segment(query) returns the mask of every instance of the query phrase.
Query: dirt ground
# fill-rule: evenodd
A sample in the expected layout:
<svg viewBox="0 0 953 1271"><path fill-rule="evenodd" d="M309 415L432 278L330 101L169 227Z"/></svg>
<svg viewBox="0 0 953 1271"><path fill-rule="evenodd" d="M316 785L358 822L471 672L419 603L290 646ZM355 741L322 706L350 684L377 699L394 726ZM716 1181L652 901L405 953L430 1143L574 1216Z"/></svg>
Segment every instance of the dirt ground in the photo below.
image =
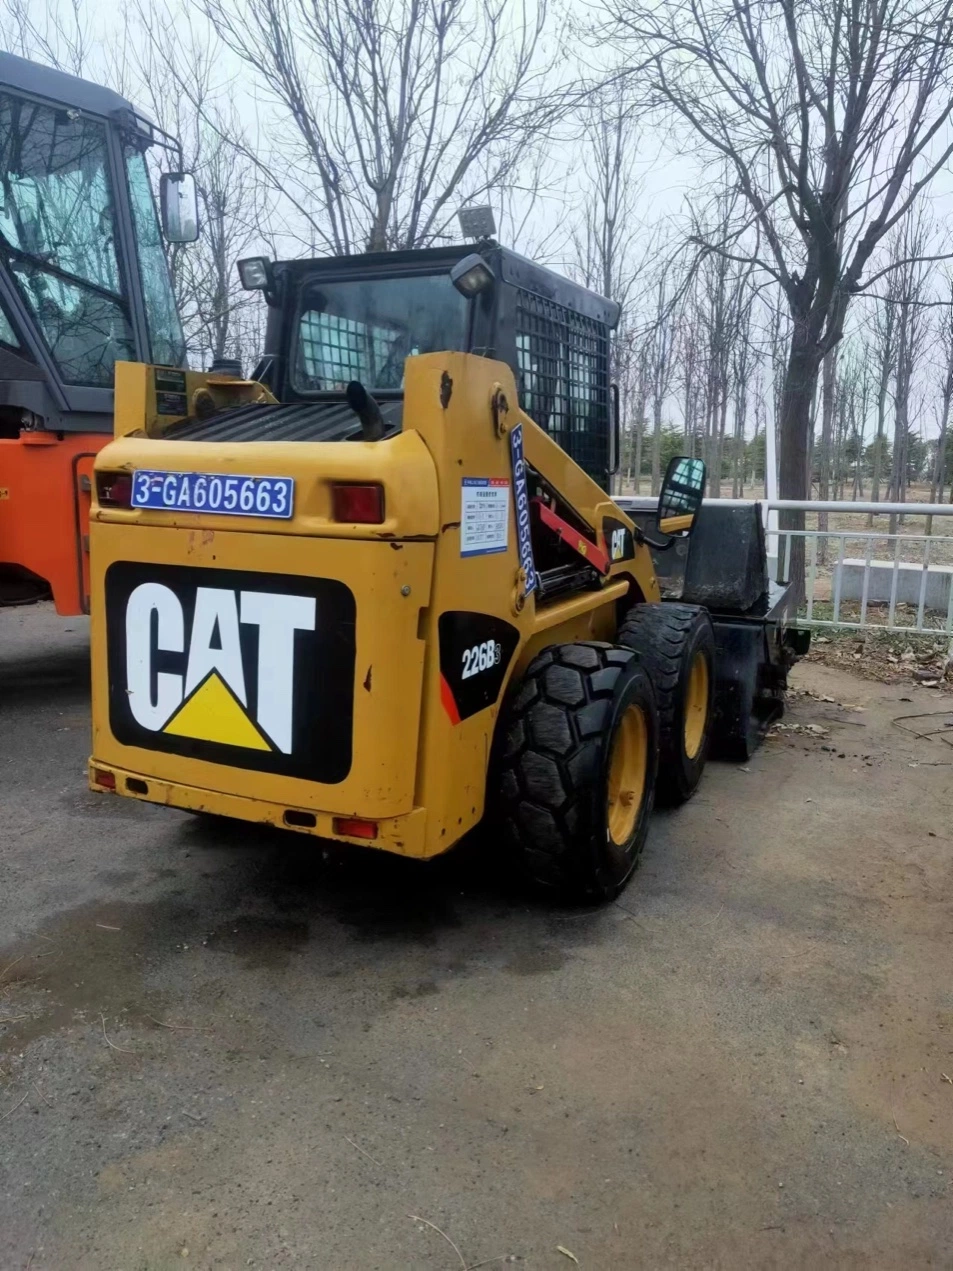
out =
<svg viewBox="0 0 953 1271"><path fill-rule="evenodd" d="M907 683L884 686L826 666L802 664L785 727L745 766L712 765L691 805L655 819L643 866L619 903L595 912L562 911L529 900L486 872L476 849L425 869L360 852L327 860L310 839L221 826L84 789L88 728L86 631L41 609L0 612L0 1267L20 1271L164 1271L168 1268L446 1269L514 1264L527 1268L950 1267L953 1262L953 856L953 717L949 695Z"/></svg>

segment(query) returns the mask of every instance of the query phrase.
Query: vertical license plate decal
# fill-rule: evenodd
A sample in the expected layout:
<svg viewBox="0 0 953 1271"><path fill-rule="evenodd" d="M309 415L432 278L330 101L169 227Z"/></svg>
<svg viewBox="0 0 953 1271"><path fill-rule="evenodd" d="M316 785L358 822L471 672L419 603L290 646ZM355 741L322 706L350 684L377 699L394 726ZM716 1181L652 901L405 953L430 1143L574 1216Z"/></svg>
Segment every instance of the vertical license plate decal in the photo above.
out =
<svg viewBox="0 0 953 1271"><path fill-rule="evenodd" d="M510 483L507 478L462 478L461 497L460 555L466 557L507 552L508 546Z"/></svg>
<svg viewBox="0 0 953 1271"><path fill-rule="evenodd" d="M523 448L522 424L517 424L510 433L511 460L513 473L515 514L516 518L517 540L520 563L526 578L525 592L527 596L536 589L537 579L532 548L530 524L530 508Z"/></svg>

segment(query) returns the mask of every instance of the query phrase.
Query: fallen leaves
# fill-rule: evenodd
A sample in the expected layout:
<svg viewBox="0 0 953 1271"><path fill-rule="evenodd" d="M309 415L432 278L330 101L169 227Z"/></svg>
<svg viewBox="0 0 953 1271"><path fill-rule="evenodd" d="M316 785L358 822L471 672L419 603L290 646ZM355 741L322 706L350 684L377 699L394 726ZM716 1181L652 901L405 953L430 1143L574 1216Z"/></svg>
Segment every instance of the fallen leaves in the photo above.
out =
<svg viewBox="0 0 953 1271"><path fill-rule="evenodd" d="M818 724L810 723L779 722L772 725L768 735L776 733L790 733L820 737L826 737L830 735L830 730Z"/></svg>

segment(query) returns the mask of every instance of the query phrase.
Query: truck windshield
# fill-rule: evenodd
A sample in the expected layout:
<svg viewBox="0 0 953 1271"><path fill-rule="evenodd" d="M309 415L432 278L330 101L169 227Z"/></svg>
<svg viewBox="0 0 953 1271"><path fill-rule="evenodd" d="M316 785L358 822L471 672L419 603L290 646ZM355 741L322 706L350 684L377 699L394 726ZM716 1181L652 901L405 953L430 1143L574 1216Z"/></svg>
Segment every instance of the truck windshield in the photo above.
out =
<svg viewBox="0 0 953 1271"><path fill-rule="evenodd" d="M371 391L402 389L405 357L412 355L445 350L464 350L467 330L467 300L455 290L447 274L362 280L316 281L304 285L293 367L293 386L300 392L343 391L351 380L359 380Z"/></svg>
<svg viewBox="0 0 953 1271"><path fill-rule="evenodd" d="M125 306L115 239L115 221L104 126L73 111L58 109L0 93L0 234L8 265L66 382L111 386L116 359L135 359L135 347Z"/></svg>

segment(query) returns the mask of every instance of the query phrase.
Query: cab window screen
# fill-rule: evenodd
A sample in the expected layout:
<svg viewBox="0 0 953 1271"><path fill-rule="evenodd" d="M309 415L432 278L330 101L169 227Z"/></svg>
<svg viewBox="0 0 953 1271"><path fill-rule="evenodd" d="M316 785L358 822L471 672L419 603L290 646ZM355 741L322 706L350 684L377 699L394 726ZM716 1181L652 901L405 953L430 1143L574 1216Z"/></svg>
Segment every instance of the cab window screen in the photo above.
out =
<svg viewBox="0 0 953 1271"><path fill-rule="evenodd" d="M608 367L608 334L601 324L527 291L516 291L516 347L521 407L592 477L604 485L608 478L609 448Z"/></svg>
<svg viewBox="0 0 953 1271"><path fill-rule="evenodd" d="M305 286L297 333L293 377L294 387L301 392L342 392L351 380L360 380L370 391L402 389L405 357L421 353L465 348L467 301L453 287L447 274L370 280L316 281Z"/></svg>

